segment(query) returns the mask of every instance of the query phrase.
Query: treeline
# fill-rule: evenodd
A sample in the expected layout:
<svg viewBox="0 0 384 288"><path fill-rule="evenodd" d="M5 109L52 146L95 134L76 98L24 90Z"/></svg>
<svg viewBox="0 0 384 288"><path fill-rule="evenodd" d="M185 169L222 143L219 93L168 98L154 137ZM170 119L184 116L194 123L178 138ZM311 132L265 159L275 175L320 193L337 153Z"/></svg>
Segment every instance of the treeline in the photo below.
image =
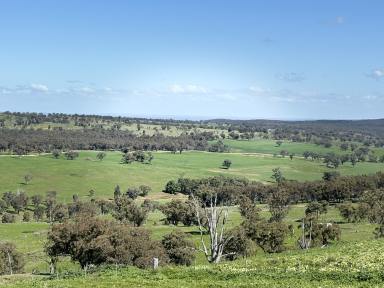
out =
<svg viewBox="0 0 384 288"><path fill-rule="evenodd" d="M311 142L321 144L325 144L335 140L364 143L368 145L373 145L377 147L384 147L384 119L372 120L329 120L307 121L290 121L268 120L239 120L215 119L204 121L204 123L214 125L221 129L228 129L229 132L233 131L237 131L241 133L260 133L266 136L271 135L275 139L285 139L297 142Z"/></svg>
<svg viewBox="0 0 384 288"><path fill-rule="evenodd" d="M300 182L298 181L285 180L283 176L279 174L280 170L276 168L273 176L277 183L270 185L254 181L250 181L244 178L230 178L220 176L200 179L180 178L176 180L170 180L165 184L164 192L172 194L181 193L189 196L199 190L203 186L216 187L221 189L218 195L218 201L226 205L237 205L241 195L245 195L255 202L266 203L270 196L276 194L285 199L289 203L306 203L316 201L326 201L330 203L339 203L345 201L356 201L362 198L365 191L384 188L384 173L380 172L370 175L346 176L341 176L337 173L325 172L322 180ZM201 198L205 199L204 194Z"/></svg>
<svg viewBox="0 0 384 288"><path fill-rule="evenodd" d="M122 125L136 125L139 132L141 124L149 124L161 126L161 129L157 131L167 130L173 127L186 131L198 128L212 129L213 131L224 130L228 131L228 136L232 139L253 139L256 134L260 137L278 139L283 139L298 142L310 142L328 147L335 140L343 142L359 142L369 146L384 147L384 119L370 120L334 120L300 121L258 120L239 120L217 119L201 121L166 119L154 119L127 117L119 117L96 115L88 115L53 113L48 114L38 113L32 113L4 112L0 118L0 127L7 128L27 128L37 124L48 123L61 124L65 125L71 123L76 126L85 129L91 129L95 128L106 129L119 130ZM225 133L220 136L225 138Z"/></svg>
<svg viewBox="0 0 384 288"><path fill-rule="evenodd" d="M186 133L179 136L166 136L160 133L152 136L146 135L138 136L130 132L126 131L95 129L71 130L58 130L8 129L0 129L0 151L10 151L16 154L21 155L27 154L31 152L51 152L55 150L124 150L122 149L151 151L162 150L172 151L195 150L208 150L210 146L207 141L216 139L214 135L208 132L196 133Z"/></svg>

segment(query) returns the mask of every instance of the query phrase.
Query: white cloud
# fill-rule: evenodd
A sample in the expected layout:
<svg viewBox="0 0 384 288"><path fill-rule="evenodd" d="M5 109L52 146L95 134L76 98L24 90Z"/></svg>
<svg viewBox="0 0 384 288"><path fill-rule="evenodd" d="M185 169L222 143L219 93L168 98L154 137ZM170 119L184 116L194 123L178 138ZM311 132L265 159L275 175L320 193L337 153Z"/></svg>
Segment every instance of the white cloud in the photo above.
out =
<svg viewBox="0 0 384 288"><path fill-rule="evenodd" d="M367 77L372 78L376 80L380 80L380 79L384 78L384 69L373 69L371 72L366 74Z"/></svg>
<svg viewBox="0 0 384 288"><path fill-rule="evenodd" d="M175 94L207 94L208 92L208 91L205 87L196 85L187 85L173 84L168 87L168 91Z"/></svg>
<svg viewBox="0 0 384 288"><path fill-rule="evenodd" d="M29 87L32 91L37 92L42 92L44 93L49 91L48 87L46 85L40 84L31 84Z"/></svg>
<svg viewBox="0 0 384 288"><path fill-rule="evenodd" d="M251 94L255 96L264 96L270 93L271 91L270 89L266 89L259 86L250 86L248 89Z"/></svg>
<svg viewBox="0 0 384 288"><path fill-rule="evenodd" d="M280 73L276 74L276 78L280 80L282 80L288 82L301 82L305 80L305 78L303 74L301 73L291 72L287 72L289 73Z"/></svg>

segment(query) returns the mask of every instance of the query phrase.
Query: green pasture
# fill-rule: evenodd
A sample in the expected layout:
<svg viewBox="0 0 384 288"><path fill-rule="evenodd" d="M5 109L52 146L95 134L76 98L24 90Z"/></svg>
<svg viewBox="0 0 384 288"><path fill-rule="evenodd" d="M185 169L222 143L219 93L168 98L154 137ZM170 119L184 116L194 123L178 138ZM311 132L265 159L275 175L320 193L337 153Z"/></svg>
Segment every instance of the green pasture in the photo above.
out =
<svg viewBox="0 0 384 288"><path fill-rule="evenodd" d="M320 179L325 171L329 170L324 164L318 161L312 161L297 157L292 160L288 157L284 158L265 155L246 153L215 153L192 151L188 151L181 154L173 154L169 152L155 152L152 164L144 164L140 163L120 164L121 152L108 152L106 158L102 161L96 160L96 151L82 151L76 160L54 159L51 155L29 156L20 157L14 156L0 156L0 192L23 190L30 195L37 194L44 194L48 191L57 191L59 199L65 201L71 201L73 194L77 194L81 197L87 197L90 190L94 190L96 197L112 197L114 187L118 184L124 190L130 186L149 185L152 189L150 198L162 199L170 196L161 192L167 181L181 177L189 177L194 178L221 175L245 177L251 180L257 180L270 183L273 168L280 167L287 179L302 180L309 180ZM337 169L342 175L352 175L373 173L384 169L384 163L366 163L358 163L354 168L348 163ZM232 165L228 170L221 167L224 158L232 160ZM32 180L27 184L23 183L25 174L32 174Z"/></svg>

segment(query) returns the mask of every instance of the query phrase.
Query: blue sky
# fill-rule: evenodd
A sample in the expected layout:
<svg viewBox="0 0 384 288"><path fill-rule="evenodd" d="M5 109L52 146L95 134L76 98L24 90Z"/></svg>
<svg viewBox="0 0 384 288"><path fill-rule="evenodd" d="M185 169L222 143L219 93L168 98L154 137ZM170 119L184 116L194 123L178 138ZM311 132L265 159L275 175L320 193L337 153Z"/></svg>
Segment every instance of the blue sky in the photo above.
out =
<svg viewBox="0 0 384 288"><path fill-rule="evenodd" d="M23 111L175 117L180 118L213 118L330 119L383 118L384 98L384 2L379 0L364 1L339 0L303 1L245 0L138 0L134 1L102 0L63 0L59 1L27 0L0 0L0 111Z"/></svg>

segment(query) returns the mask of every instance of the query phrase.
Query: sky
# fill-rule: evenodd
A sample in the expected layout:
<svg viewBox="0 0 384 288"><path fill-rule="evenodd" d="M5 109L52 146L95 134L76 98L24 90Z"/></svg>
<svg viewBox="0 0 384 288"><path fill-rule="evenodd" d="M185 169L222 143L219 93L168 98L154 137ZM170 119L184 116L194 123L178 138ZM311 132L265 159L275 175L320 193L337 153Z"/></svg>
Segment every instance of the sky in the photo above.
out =
<svg viewBox="0 0 384 288"><path fill-rule="evenodd" d="M300 0L123 0L0 0L0 111L49 112L197 119L218 118L247 119L351 119L384 118L384 1L378 0Z"/></svg>

